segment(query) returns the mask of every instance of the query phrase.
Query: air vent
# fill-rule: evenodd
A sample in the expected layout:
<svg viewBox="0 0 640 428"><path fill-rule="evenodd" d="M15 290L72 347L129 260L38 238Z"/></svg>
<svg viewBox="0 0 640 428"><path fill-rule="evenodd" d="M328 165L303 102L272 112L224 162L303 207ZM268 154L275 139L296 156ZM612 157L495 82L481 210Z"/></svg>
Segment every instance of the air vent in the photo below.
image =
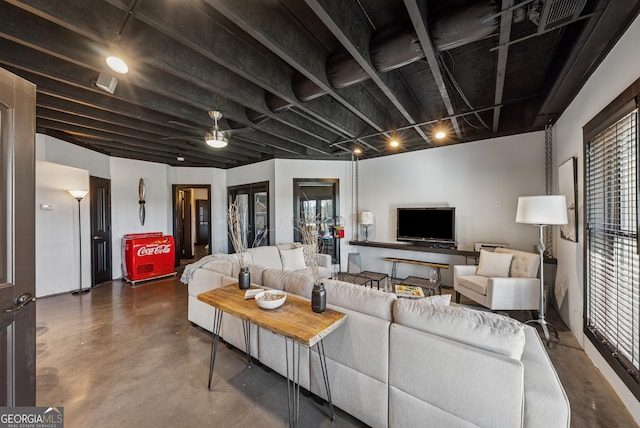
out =
<svg viewBox="0 0 640 428"><path fill-rule="evenodd" d="M534 2L529 10L529 16L530 20L538 25L538 33L540 34L553 29L559 26L564 25L577 19L585 6L587 0L548 0L544 2L540 1Z"/></svg>

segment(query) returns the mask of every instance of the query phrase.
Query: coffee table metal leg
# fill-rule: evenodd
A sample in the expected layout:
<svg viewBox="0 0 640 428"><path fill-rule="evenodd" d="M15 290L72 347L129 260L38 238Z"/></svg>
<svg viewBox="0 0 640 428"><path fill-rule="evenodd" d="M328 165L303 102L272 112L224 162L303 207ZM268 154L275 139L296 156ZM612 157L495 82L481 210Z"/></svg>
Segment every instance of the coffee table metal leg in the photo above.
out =
<svg viewBox="0 0 640 428"><path fill-rule="evenodd" d="M221 325L222 317L222 311L216 308L214 311L214 317L213 328L212 343L210 359L210 365L208 381L208 389L211 390L212 378L215 360L217 349L217 345L219 341L219 334Z"/></svg>
<svg viewBox="0 0 640 428"><path fill-rule="evenodd" d="M247 367L250 368L252 367L251 346L250 334L251 328L250 330L251 324L248 320L243 320L243 329L245 342L245 346L247 357Z"/></svg>
<svg viewBox="0 0 640 428"><path fill-rule="evenodd" d="M300 388L299 384L300 356L300 343L285 337L285 347L286 369L288 400L289 422L289 427L297 428L298 424L299 408L299 392ZM291 341L291 364L289 360L289 341ZM291 369L291 377L290 374L290 367Z"/></svg>
<svg viewBox="0 0 640 428"><path fill-rule="evenodd" d="M329 381L324 349L322 338L317 344L319 358L323 376L323 380L324 382L331 414L331 420L333 421L335 420L335 416L333 407Z"/></svg>

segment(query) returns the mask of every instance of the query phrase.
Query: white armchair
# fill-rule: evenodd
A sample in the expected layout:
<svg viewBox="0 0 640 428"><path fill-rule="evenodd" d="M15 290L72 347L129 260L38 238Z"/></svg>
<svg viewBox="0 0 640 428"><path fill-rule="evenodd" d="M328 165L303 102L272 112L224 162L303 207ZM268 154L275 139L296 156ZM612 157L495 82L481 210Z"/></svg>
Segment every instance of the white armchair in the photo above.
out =
<svg viewBox="0 0 640 428"><path fill-rule="evenodd" d="M539 264L539 255L521 251L503 248L497 248L494 253L481 250L479 266L465 265L454 265L454 289L456 293L456 300L459 304L461 294L492 310L539 310L539 303L540 283L537 277Z"/></svg>

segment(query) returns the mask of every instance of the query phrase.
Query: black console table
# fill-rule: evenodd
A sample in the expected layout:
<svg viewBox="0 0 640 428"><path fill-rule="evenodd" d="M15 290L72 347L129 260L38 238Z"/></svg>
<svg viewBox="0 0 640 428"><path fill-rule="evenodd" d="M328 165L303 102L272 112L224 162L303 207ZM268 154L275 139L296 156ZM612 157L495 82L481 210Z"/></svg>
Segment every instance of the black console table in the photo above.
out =
<svg viewBox="0 0 640 428"><path fill-rule="evenodd" d="M468 258L473 258L477 260L480 252L459 250L455 248L448 248L434 247L423 245L419 245L399 243L364 241L349 241L349 245L393 249L415 251L430 253L436 253L461 256L465 257L465 261L466 263Z"/></svg>

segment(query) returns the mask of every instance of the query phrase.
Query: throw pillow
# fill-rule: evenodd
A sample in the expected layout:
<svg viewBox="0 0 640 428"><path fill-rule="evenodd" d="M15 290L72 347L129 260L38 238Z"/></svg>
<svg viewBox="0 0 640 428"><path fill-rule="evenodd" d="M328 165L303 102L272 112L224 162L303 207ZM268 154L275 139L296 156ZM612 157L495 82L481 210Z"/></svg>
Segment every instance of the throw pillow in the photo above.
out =
<svg viewBox="0 0 640 428"><path fill-rule="evenodd" d="M280 250L281 259L282 261L283 269L289 271L293 271L302 270L306 268L305 260L304 258L303 247L293 249L285 250Z"/></svg>
<svg viewBox="0 0 640 428"><path fill-rule="evenodd" d="M477 272L477 275L488 277L508 277L513 254L509 253L498 253L481 250L479 264Z"/></svg>

